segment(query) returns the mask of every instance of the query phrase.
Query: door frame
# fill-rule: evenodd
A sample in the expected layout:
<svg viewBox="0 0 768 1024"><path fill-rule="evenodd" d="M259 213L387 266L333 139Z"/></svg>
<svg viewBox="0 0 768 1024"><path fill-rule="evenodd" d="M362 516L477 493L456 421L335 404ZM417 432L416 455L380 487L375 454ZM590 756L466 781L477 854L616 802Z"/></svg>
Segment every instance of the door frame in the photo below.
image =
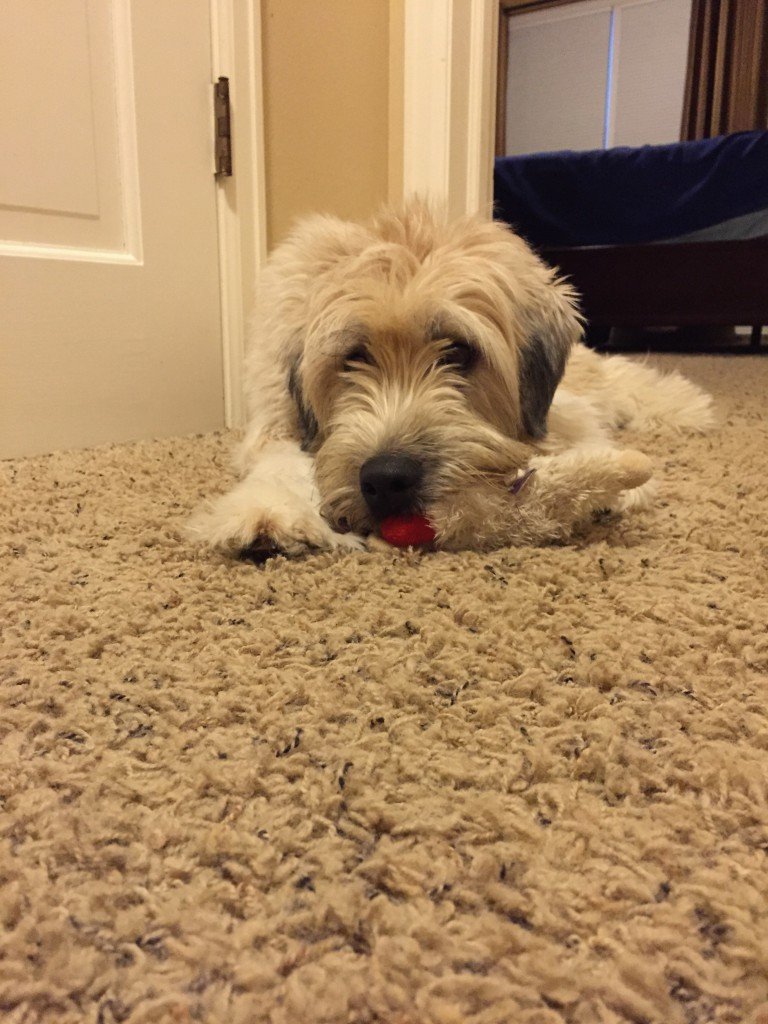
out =
<svg viewBox="0 0 768 1024"><path fill-rule="evenodd" d="M256 279L267 254L266 181L264 149L264 112L262 82L262 40L261 3L257 0L211 0L212 83L222 76L229 77L230 87L233 176L217 179L215 187L218 225L224 408L226 427L243 427L246 417L244 390L246 338ZM211 87L211 164L213 172L213 91Z"/></svg>
<svg viewBox="0 0 768 1024"><path fill-rule="evenodd" d="M402 112L402 194L418 192L445 203L451 215L480 212L490 215L492 208L492 178L495 137L499 0L402 0ZM392 40L392 51L397 52L397 40Z"/></svg>
<svg viewBox="0 0 768 1024"><path fill-rule="evenodd" d="M584 0L499 0L499 22L497 55L497 77L498 81L496 107L495 150L497 156L504 156L506 147L506 110L508 63L508 35L510 18L516 15L582 2Z"/></svg>

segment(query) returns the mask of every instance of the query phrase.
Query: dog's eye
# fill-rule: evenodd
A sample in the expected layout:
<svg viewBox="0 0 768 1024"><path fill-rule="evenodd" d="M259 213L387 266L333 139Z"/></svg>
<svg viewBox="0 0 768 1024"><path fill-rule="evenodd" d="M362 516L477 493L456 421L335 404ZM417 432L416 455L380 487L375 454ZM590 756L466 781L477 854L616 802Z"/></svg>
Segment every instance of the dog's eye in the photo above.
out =
<svg viewBox="0 0 768 1024"><path fill-rule="evenodd" d="M353 369L361 364L366 365L372 364L372 359L365 345L360 344L347 353L344 358L345 366L350 369Z"/></svg>
<svg viewBox="0 0 768 1024"><path fill-rule="evenodd" d="M462 373L467 373L475 363L477 358L477 352L467 341L455 340L446 345L438 360L438 365L451 367Z"/></svg>

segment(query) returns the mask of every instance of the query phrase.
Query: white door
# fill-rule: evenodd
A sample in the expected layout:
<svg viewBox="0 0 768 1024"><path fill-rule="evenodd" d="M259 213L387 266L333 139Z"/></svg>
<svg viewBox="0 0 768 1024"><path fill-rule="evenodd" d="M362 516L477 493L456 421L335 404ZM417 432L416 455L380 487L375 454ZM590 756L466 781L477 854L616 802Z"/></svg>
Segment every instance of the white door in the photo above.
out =
<svg viewBox="0 0 768 1024"><path fill-rule="evenodd" d="M210 0L1 0L0 19L0 458L108 442L206 431L224 425L216 200L213 170Z"/></svg>

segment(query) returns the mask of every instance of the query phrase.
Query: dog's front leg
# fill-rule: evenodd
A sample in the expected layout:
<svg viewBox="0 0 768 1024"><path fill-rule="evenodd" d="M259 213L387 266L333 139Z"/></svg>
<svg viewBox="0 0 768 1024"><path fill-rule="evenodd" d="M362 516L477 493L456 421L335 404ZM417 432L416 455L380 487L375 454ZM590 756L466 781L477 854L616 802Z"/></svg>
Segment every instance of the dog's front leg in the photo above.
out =
<svg viewBox="0 0 768 1024"><path fill-rule="evenodd" d="M190 528L193 535L221 551L234 555L246 552L267 555L279 552L297 556L310 548L329 550L363 548L363 543L356 535L334 532L319 512L319 498L315 484L313 458L301 450L298 442L291 439L261 439L257 446L252 435L243 444L240 455L244 476L227 494L216 500L193 519Z"/></svg>

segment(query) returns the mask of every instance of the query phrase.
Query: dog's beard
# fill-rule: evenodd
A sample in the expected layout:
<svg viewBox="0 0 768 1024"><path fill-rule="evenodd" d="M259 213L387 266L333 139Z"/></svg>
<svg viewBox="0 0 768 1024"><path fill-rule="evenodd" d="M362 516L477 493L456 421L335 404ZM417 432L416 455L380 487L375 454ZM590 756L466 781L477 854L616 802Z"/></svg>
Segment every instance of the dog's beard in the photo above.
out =
<svg viewBox="0 0 768 1024"><path fill-rule="evenodd" d="M360 489L360 469L368 459L385 452L412 456L424 467L424 479L419 491L418 511L424 514L436 531L436 544L444 549L477 548L495 544L501 523L508 519L510 503L509 485L532 454L530 447L506 437L474 412L466 393L451 375L437 370L416 381L385 382L367 373L356 374L355 379L337 400L316 455L316 477L323 513L333 527L367 534L377 529Z"/></svg>

